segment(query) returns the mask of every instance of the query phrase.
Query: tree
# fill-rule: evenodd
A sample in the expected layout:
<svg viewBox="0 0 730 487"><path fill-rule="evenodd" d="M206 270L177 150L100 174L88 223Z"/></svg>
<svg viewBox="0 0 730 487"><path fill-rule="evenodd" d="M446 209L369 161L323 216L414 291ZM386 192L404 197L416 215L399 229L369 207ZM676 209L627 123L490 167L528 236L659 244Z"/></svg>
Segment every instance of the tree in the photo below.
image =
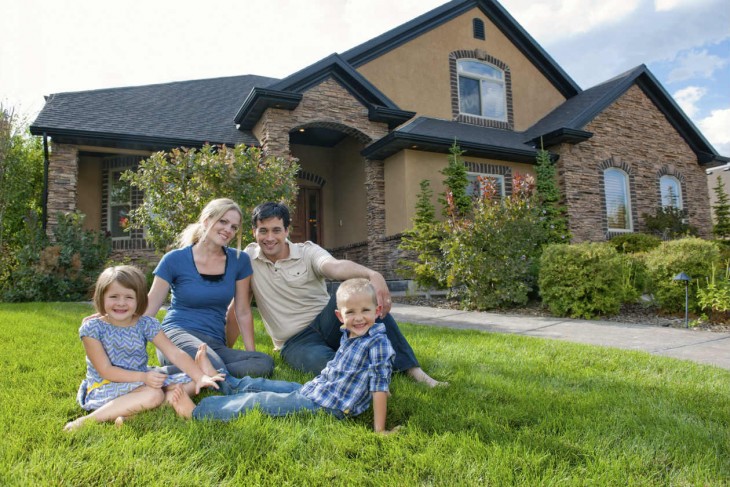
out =
<svg viewBox="0 0 730 487"><path fill-rule="evenodd" d="M7 247L14 248L21 244L20 235L27 219L40 212L43 180L43 153L40 139L31 136L27 130L27 124L11 110L0 105L0 249Z"/></svg>
<svg viewBox="0 0 730 487"><path fill-rule="evenodd" d="M440 172L445 176L444 183L447 189L443 197L439 199L444 208L444 216L450 216L446 213L450 209L457 212L456 216L466 216L471 212L473 205L473 200L467 193L466 189L469 183L466 169L461 156L464 152L455 142L449 150L448 165Z"/></svg>
<svg viewBox="0 0 730 487"><path fill-rule="evenodd" d="M566 243L570 240L565 207L560 204L560 194L556 179L556 174L555 167L550 157L549 152L541 148L538 152L536 159L537 163L536 168L536 190L538 201L541 207L541 221L545 232L546 244L553 243Z"/></svg>
<svg viewBox="0 0 730 487"><path fill-rule="evenodd" d="M714 235L719 238L726 238L730 236L730 199L725 190L725 185L723 180L719 174L717 177L717 184L713 189L716 196L716 202L713 206L715 218L715 224L713 228Z"/></svg>
<svg viewBox="0 0 730 487"><path fill-rule="evenodd" d="M249 215L255 206L266 201L281 201L291 205L297 194L296 174L299 168L297 160L271 156L265 157L261 149L241 144L232 148L206 145L200 149L173 149L170 153L158 152L141 162L136 171L126 171L121 178L144 193L143 203L130 213L130 229L146 229L146 239L161 253L174 242L181 231L189 224L196 222L202 208L212 199L226 197L234 200L240 205L245 215ZM243 232L245 237L249 237L249 232Z"/></svg>

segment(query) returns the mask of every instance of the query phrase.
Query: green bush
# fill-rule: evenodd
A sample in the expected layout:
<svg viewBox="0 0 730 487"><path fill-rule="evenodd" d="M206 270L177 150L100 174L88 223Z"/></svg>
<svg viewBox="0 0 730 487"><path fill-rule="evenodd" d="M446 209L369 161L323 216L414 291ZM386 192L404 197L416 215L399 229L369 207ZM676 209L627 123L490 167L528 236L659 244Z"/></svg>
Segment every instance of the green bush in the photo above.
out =
<svg viewBox="0 0 730 487"><path fill-rule="evenodd" d="M658 236L641 233L624 233L611 238L608 242L615 247L618 252L623 253L629 253L646 252L660 245L662 240Z"/></svg>
<svg viewBox="0 0 730 487"><path fill-rule="evenodd" d="M697 302L699 308L706 314L713 318L713 321L717 321L721 317L727 317L728 312L730 312L730 265L726 264L725 269L718 274L717 267L713 264L711 267L711 275L702 283L699 279L696 283Z"/></svg>
<svg viewBox="0 0 730 487"><path fill-rule="evenodd" d="M514 179L513 194L503 200L496 194L490 181L482 181L482 194L475 204L472 219L450 218L451 235L442 245L445 257L449 264L448 285L462 289L462 304L469 309L483 310L525 304L537 281L537 264L545 237L534 194L534 178L516 175Z"/></svg>
<svg viewBox="0 0 730 487"><path fill-rule="evenodd" d="M712 274L712 266L718 264L720 252L716 243L692 237L664 242L658 247L648 252L646 256L647 270L654 296L662 309L671 313L685 309L685 287L683 282L673 281L676 275L684 271L693 281L703 281ZM691 310L698 310L696 295L696 286L689 285L689 305Z"/></svg>
<svg viewBox="0 0 730 487"><path fill-rule="evenodd" d="M675 239L684 237L697 235L697 229L688 223L687 214L686 210L669 206L657 208L653 215L645 213L642 216L647 232L657 236L664 240Z"/></svg>
<svg viewBox="0 0 730 487"><path fill-rule="evenodd" d="M601 315L608 315L617 313L626 297L623 268L625 262L613 246L606 243L583 243L572 245L559 244L546 246L540 259L539 288L543 301L555 315L577 318L591 318Z"/></svg>
<svg viewBox="0 0 730 487"><path fill-rule="evenodd" d="M91 289L111 252L110 239L100 232L91 232L82 228L83 215L79 213L58 214L58 223L54 230L54 238L51 242L36 220L27 221L25 243L16 254L17 263L12 279L4 283L1 292L3 300L11 302L28 301L73 301L89 299Z"/></svg>

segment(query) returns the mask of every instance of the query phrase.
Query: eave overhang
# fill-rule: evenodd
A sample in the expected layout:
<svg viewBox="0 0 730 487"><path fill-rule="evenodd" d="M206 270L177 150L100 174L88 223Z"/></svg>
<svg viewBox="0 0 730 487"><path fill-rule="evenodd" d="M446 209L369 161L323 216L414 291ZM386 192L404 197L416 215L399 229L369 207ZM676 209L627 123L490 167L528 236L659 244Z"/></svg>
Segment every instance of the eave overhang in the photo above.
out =
<svg viewBox="0 0 730 487"><path fill-rule="evenodd" d="M530 148L520 149L504 147L438 137L399 132L391 132L391 133L371 144L361 151L361 155L365 158L373 160L383 160L403 150L409 149L428 152L443 153L448 153L455 141L463 151L470 156L488 158L521 163L535 164L537 153L535 149Z"/></svg>
<svg viewBox="0 0 730 487"><path fill-rule="evenodd" d="M239 124L239 129L248 130L252 129L258 121L266 109L271 108L276 108L288 110L294 110L299 104L303 97L302 93L298 93L255 87L250 93L239 110L234 120L236 124Z"/></svg>
<svg viewBox="0 0 730 487"><path fill-rule="evenodd" d="M549 147L563 143L576 144L583 142L589 139L593 136L592 132L564 127L531 139L531 142L537 147Z"/></svg>

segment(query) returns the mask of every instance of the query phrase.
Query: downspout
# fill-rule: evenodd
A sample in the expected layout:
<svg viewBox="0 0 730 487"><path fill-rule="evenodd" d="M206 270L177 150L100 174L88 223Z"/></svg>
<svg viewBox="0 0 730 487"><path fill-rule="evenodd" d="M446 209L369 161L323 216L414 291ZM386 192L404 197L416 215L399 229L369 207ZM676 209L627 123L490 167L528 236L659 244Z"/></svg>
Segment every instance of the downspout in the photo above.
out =
<svg viewBox="0 0 730 487"><path fill-rule="evenodd" d="M44 167L43 189L42 198L42 228L44 232L46 231L47 223L48 188L49 168L49 157L47 136L46 132L43 132Z"/></svg>

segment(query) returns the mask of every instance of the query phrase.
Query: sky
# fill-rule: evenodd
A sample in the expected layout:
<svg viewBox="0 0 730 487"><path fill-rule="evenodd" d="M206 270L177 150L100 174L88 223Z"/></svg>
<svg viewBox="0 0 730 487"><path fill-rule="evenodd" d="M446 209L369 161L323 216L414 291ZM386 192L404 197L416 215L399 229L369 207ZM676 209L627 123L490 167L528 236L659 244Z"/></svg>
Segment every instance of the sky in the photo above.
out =
<svg viewBox="0 0 730 487"><path fill-rule="evenodd" d="M335 52L341 53L447 2L443 0L212 0L126 0L121 3L95 0L1 0L0 13L0 103L31 120L42 107L45 94L249 74L282 78ZM587 89L644 63L720 154L730 157L730 0L500 0L502 5L582 89Z"/></svg>

